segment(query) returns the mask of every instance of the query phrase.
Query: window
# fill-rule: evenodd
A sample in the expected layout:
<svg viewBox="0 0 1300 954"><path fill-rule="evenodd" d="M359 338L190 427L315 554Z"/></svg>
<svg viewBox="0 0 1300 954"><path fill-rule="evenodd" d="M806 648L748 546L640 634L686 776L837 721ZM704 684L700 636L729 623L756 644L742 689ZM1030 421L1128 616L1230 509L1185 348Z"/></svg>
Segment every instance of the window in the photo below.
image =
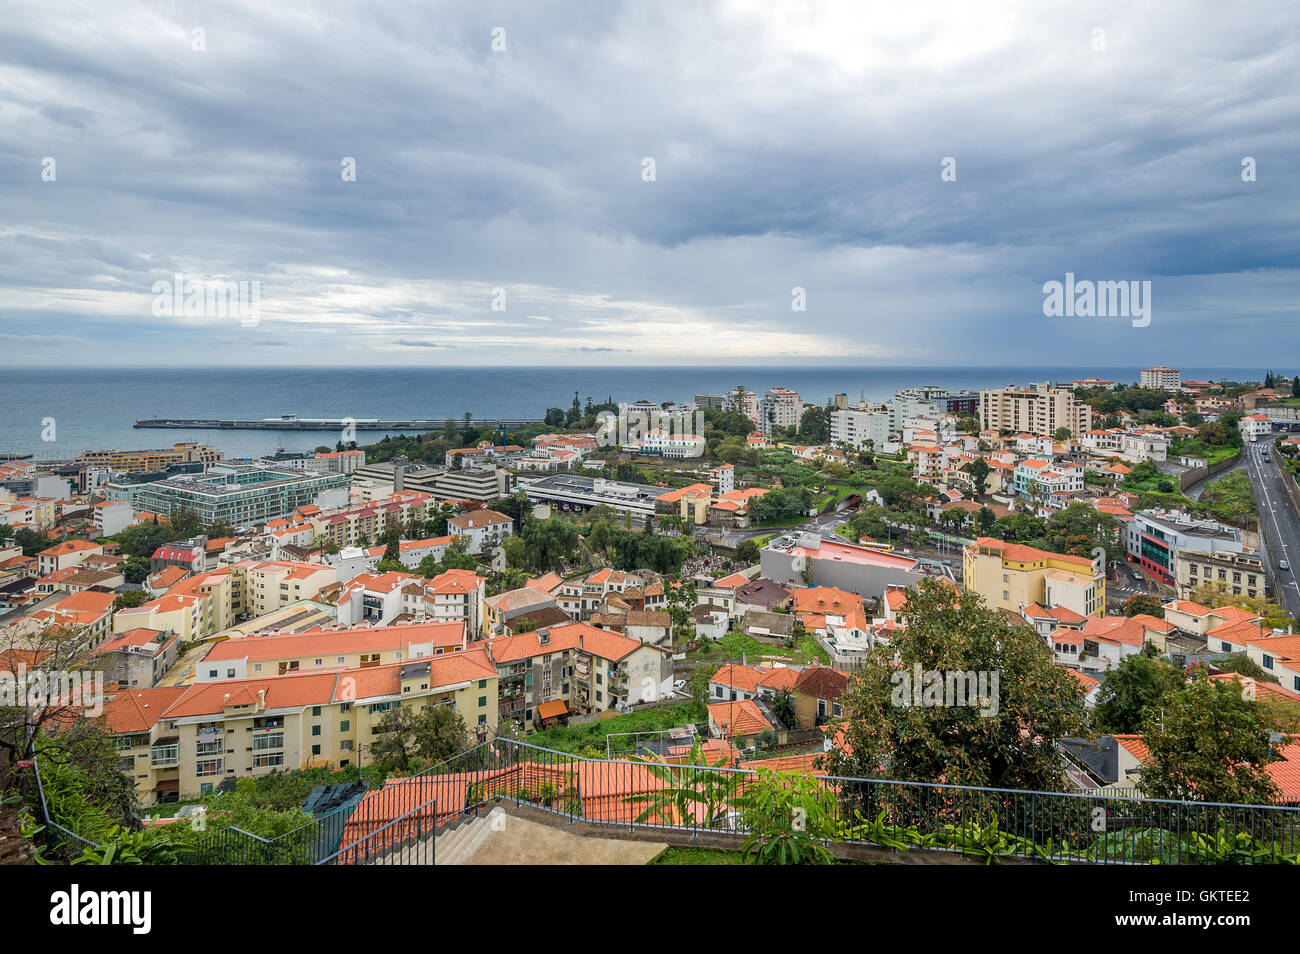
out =
<svg viewBox="0 0 1300 954"><path fill-rule="evenodd" d="M196 776L201 777L211 776L220 774L223 770L224 759L210 759L200 760L196 762Z"/></svg>
<svg viewBox="0 0 1300 954"><path fill-rule="evenodd" d="M321 746L318 744L312 746L312 755L317 756L321 754Z"/></svg>
<svg viewBox="0 0 1300 954"><path fill-rule="evenodd" d="M1262 654L1262 664L1265 669L1273 669L1274 657L1268 654Z"/></svg>
<svg viewBox="0 0 1300 954"><path fill-rule="evenodd" d="M340 720L340 732L348 732L350 729L350 720Z"/></svg>
<svg viewBox="0 0 1300 954"><path fill-rule="evenodd" d="M253 767L257 768L268 767L276 767L284 765L284 756L283 752L274 752L276 753L255 754L253 758Z"/></svg>
<svg viewBox="0 0 1300 954"><path fill-rule="evenodd" d="M312 709L312 716L320 716L321 712L321 706L314 706ZM319 664L320 660L317 660L318 665Z"/></svg>
<svg viewBox="0 0 1300 954"><path fill-rule="evenodd" d="M218 678L219 672L217 669L210 669L209 672L209 678L215 679Z"/></svg>
<svg viewBox="0 0 1300 954"><path fill-rule="evenodd" d="M320 736L321 732L321 728L320 724L313 724L311 728L311 735L314 737Z"/></svg>
<svg viewBox="0 0 1300 954"><path fill-rule="evenodd" d="M487 679L482 679L484 680L479 680L478 685L479 690L486 689L487 685Z"/></svg>
<svg viewBox="0 0 1300 954"><path fill-rule="evenodd" d="M231 679L235 678L236 674L236 670L233 668L229 668L227 671L227 678Z"/></svg>
<svg viewBox="0 0 1300 954"><path fill-rule="evenodd" d="M478 699L478 706L481 708L486 707L487 701L487 696L480 696Z"/></svg>
<svg viewBox="0 0 1300 954"><path fill-rule="evenodd" d="M254 672L262 672L262 663L256 663L253 668Z"/></svg>

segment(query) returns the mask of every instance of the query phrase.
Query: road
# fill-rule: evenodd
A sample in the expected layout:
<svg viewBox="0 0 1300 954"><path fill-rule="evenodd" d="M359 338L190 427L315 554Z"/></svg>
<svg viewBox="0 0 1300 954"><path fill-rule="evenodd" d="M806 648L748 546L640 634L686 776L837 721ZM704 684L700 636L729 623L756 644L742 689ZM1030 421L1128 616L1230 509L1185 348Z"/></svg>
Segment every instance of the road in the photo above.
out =
<svg viewBox="0 0 1300 954"><path fill-rule="evenodd" d="M1267 563L1274 577L1274 596L1290 616L1300 616L1300 590L1293 569L1300 558L1300 518L1283 486L1283 478L1276 456L1270 463L1263 460L1265 454L1273 455L1273 434L1245 445L1244 456L1257 504ZM1289 563L1292 570L1282 570L1277 565L1280 560Z"/></svg>

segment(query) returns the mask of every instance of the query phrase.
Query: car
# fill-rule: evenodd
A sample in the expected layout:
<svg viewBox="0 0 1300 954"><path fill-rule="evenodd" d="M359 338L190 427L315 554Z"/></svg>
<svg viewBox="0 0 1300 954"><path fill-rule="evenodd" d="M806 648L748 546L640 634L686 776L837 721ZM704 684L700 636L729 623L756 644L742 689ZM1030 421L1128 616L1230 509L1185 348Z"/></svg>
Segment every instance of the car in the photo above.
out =
<svg viewBox="0 0 1300 954"><path fill-rule="evenodd" d="M686 686L686 680L679 679L674 681L673 685L673 689L675 692L679 692L683 691Z"/></svg>
<svg viewBox="0 0 1300 954"><path fill-rule="evenodd" d="M1143 577L1141 573L1137 571L1131 571L1130 576L1133 581L1139 583L1143 583Z"/></svg>
<svg viewBox="0 0 1300 954"><path fill-rule="evenodd" d="M1289 562L1285 560L1281 560L1278 564L1279 569L1285 571L1289 571L1290 569Z"/></svg>

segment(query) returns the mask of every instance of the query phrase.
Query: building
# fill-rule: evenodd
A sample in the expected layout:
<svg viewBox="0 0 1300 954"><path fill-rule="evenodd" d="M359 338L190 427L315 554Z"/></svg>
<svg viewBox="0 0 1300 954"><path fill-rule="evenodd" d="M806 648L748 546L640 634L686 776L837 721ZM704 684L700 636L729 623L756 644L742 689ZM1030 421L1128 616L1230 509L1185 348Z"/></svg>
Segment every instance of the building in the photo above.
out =
<svg viewBox="0 0 1300 954"><path fill-rule="evenodd" d="M670 696L673 677L671 650L643 644L635 639L578 622L492 639L487 644L499 676L501 719L511 719L528 731L536 725L574 713L587 714Z"/></svg>
<svg viewBox="0 0 1300 954"><path fill-rule="evenodd" d="M174 633L138 628L115 635L96 648L92 655L103 669L105 684L125 689L152 688L177 660L180 641Z"/></svg>
<svg viewBox="0 0 1300 954"><path fill-rule="evenodd" d="M423 657L387 666L194 683L163 711L158 730L174 741L175 774L182 800L203 796L224 780L258 776L285 769L366 764L366 748L386 713L400 706L414 711L433 706L446 706L459 713L471 731L488 732L496 726L497 673L483 649L469 649L459 652Z"/></svg>
<svg viewBox="0 0 1300 954"><path fill-rule="evenodd" d="M1140 370L1139 386L1143 388L1172 391L1177 391L1181 390L1180 370L1161 366Z"/></svg>
<svg viewBox="0 0 1300 954"><path fill-rule="evenodd" d="M832 411L830 415L830 437L833 444L846 444L859 449L867 447L883 451L890 445L892 432L890 412L881 406L875 409L853 408Z"/></svg>
<svg viewBox="0 0 1300 954"><path fill-rule="evenodd" d="M82 540L67 540L50 547L38 553L38 574L43 577L60 570L79 565L91 557L102 555L104 551L101 545Z"/></svg>
<svg viewBox="0 0 1300 954"><path fill-rule="evenodd" d="M114 481L104 485L109 500L127 500L136 513L147 511L169 517L180 508L189 508L204 525L221 522L240 527L260 525L279 517L287 517L300 507L314 504L331 492L339 492L340 500L345 500L351 477L343 473L316 474L255 465L223 465L211 466L205 475L185 475L139 484L130 484Z"/></svg>
<svg viewBox="0 0 1300 954"><path fill-rule="evenodd" d="M801 422L803 411L803 401L798 392L782 387L773 387L766 392L759 404L759 425L762 432L767 435L771 435L774 428L797 429Z"/></svg>
<svg viewBox="0 0 1300 954"><path fill-rule="evenodd" d="M989 537L979 537L974 544L963 547L963 585L965 592L977 592L990 607L1022 615L1025 608L1034 605L1049 610L1060 605L1084 617L1106 613L1104 570L1085 557L1043 551L1026 545L1008 543Z"/></svg>
<svg viewBox="0 0 1300 954"><path fill-rule="evenodd" d="M1184 600L1197 588L1206 584L1213 584L1234 595L1242 595L1252 598L1265 596L1267 592L1267 576L1261 555L1256 552L1217 550L1207 552L1177 548L1175 552L1175 580L1178 596Z"/></svg>
<svg viewBox="0 0 1300 954"><path fill-rule="evenodd" d="M434 622L375 626L312 628L300 633L236 637L214 643L202 660L195 664L195 680L199 683L316 671L355 670L407 662L419 658L463 651L469 647L465 628L460 622Z"/></svg>
<svg viewBox="0 0 1300 954"><path fill-rule="evenodd" d="M88 451L75 458L73 463L78 466L103 468L118 474L129 474L163 472L175 465L185 463L199 463L205 467L225 460L223 453L214 447L195 443L177 443L170 449L132 450L123 451L113 450Z"/></svg>
<svg viewBox="0 0 1300 954"><path fill-rule="evenodd" d="M478 554L493 550L514 533L514 522L512 518L491 509L478 509L448 519L448 530L451 535L465 539L467 553Z"/></svg>
<svg viewBox="0 0 1300 954"><path fill-rule="evenodd" d="M1058 429L1065 427L1073 435L1082 435L1091 428L1091 407L1076 400L1071 389L1052 387L1050 383L1039 383L1021 388L1011 387L981 391L979 401L981 429L1030 434L1041 437L1052 437Z"/></svg>
<svg viewBox="0 0 1300 954"><path fill-rule="evenodd" d="M651 485L587 477L570 473L556 473L533 479L521 478L518 486L533 504L545 504L558 511L584 512L603 505L610 508L620 517L628 513L635 519L642 520L654 514L656 499L664 493L663 488Z"/></svg>
<svg viewBox="0 0 1300 954"><path fill-rule="evenodd" d="M889 584L914 585L927 575L947 569L940 564L925 564L914 558L845 543L828 541L814 533L798 533L774 539L760 551L760 575L764 578L782 584L814 585L820 587L835 587L869 598L879 598Z"/></svg>
<svg viewBox="0 0 1300 954"><path fill-rule="evenodd" d="M1177 578L1176 554L1178 550L1208 554L1241 553L1245 548L1240 530L1208 519L1197 519L1179 511L1139 511L1126 525L1126 552L1128 560L1167 584L1174 585Z"/></svg>

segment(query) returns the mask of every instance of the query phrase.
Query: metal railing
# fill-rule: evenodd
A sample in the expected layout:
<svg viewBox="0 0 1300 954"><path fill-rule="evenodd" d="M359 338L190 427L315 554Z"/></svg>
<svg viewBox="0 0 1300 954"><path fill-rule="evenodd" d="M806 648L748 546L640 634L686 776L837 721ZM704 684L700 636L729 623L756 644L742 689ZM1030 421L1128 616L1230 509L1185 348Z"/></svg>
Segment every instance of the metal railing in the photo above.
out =
<svg viewBox="0 0 1300 954"><path fill-rule="evenodd" d="M51 860L67 863L82 855L84 849L96 847L97 843L79 835L53 820L49 812L38 760L34 759L33 764L44 830L43 834L46 846L46 856Z"/></svg>
<svg viewBox="0 0 1300 954"><path fill-rule="evenodd" d="M747 796L766 782L755 770L676 763L672 755L644 761L583 758L510 739L484 743L414 776L391 780L355 805L339 809L275 838L263 838L233 826L212 831L183 860L190 864L322 865L433 864L438 828L501 800L580 822L693 836L708 833L745 834L748 830ZM810 828L824 843L878 847L901 852L919 849L960 853L991 861L996 857L1109 864L1262 864L1300 861L1300 807L1184 802L1095 793L1030 791L830 776L811 769L818 786ZM36 774L51 857L68 862L94 844L49 817L38 766Z"/></svg>
<svg viewBox="0 0 1300 954"><path fill-rule="evenodd" d="M823 813L817 828L824 842L884 847L904 851L920 848L978 856L1112 864L1276 863L1300 860L1300 808L1280 805L1239 805L1150 799L1126 795L1015 790L818 775ZM390 780L388 788L411 784L439 799L440 822L503 799L587 823L698 834L707 832L746 833L745 798L761 782L755 770L647 761L590 759L545 749L526 742L499 740L485 743L407 780Z"/></svg>

